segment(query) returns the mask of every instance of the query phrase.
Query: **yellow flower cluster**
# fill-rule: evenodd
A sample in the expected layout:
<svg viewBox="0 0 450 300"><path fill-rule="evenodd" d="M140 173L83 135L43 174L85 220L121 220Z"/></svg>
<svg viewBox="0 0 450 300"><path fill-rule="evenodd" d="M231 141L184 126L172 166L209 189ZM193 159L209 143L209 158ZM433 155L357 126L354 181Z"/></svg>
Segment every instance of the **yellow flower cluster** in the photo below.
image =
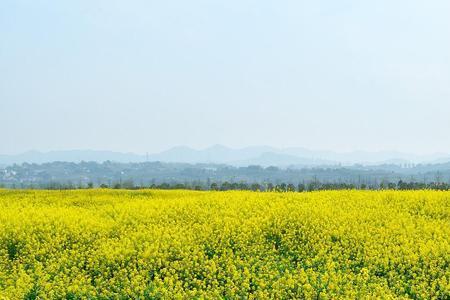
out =
<svg viewBox="0 0 450 300"><path fill-rule="evenodd" d="M22 191L0 190L0 299L255 299L320 299L403 298L450 299L450 193L426 191L397 192L393 191L330 191L306 193L159 191L82 190L70 191Z"/></svg>

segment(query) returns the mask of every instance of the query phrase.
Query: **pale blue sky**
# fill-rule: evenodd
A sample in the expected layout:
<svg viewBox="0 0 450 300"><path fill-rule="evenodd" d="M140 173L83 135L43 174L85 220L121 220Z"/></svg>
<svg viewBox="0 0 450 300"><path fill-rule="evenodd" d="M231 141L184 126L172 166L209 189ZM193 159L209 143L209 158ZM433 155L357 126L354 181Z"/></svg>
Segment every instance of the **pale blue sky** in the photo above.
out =
<svg viewBox="0 0 450 300"><path fill-rule="evenodd" d="M215 144L239 147L252 145L293 146L340 151L355 150L396 150L417 153L450 152L450 0L359 1L353 0L327 1L210 1L148 1L80 0L74 1L24 0L1 0L0 5L0 153L16 153L28 150L99 149L142 153L159 151L179 144L199 148Z"/></svg>

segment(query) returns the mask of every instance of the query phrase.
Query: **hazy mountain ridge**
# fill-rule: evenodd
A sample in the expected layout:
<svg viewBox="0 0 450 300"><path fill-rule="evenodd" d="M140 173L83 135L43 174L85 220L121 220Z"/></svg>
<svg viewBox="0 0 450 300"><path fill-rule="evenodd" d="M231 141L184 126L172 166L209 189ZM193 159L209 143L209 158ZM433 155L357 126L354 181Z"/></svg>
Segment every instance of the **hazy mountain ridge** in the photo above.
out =
<svg viewBox="0 0 450 300"><path fill-rule="evenodd" d="M279 149L267 146L258 146L234 149L219 145L215 145L207 148L198 150L184 146L175 147L159 153L146 155L108 151L86 150L75 150L53 151L48 152L30 151L16 155L0 155L0 165L7 165L25 163L43 163L57 161L77 162L86 161L100 162L107 161L124 162L122 163L153 161L184 163L204 163L227 164L235 166L244 166L253 165L286 167L291 166L305 166L344 165L361 164L366 165L424 163L445 163L450 161L450 155L440 153L429 155L417 155L398 152L383 151L379 152L358 151L343 153L328 151L317 151L304 148L291 148Z"/></svg>
<svg viewBox="0 0 450 300"><path fill-rule="evenodd" d="M145 161L145 156L138 155L133 153L125 153L109 151L85 150L65 150L61 151L52 151L48 152L30 151L15 155L0 155L0 164L8 165L16 163L20 164L25 162L30 163L44 163L56 161L76 162L87 161L93 161L100 162L110 160L120 162L136 162Z"/></svg>

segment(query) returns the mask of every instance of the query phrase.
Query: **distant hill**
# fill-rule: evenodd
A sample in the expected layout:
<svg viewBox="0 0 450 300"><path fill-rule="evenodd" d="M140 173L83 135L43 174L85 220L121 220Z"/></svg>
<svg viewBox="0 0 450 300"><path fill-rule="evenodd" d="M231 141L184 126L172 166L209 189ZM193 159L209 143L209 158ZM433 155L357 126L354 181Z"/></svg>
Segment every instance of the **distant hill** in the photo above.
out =
<svg viewBox="0 0 450 300"><path fill-rule="evenodd" d="M231 164L242 161L254 159L260 156L264 153L278 151L274 148L265 146L257 147L250 147L239 149L233 149L220 145L215 145L204 149L198 150L183 146L179 147L175 147L157 154L152 155L148 158L153 161L174 162L197 163L226 163Z"/></svg>
<svg viewBox="0 0 450 300"><path fill-rule="evenodd" d="M30 151L16 155L0 155L0 164L5 165L10 165L16 163L18 164L26 162L31 163L44 163L56 161L74 162L89 161L101 162L111 160L109 161L124 162L140 162L145 161L145 156L129 153L124 153L108 151L84 150L69 150L65 151L52 151L48 152Z"/></svg>
<svg viewBox="0 0 450 300"><path fill-rule="evenodd" d="M286 167L291 166L325 166L342 164L343 165L361 164L366 165L392 164L429 163L445 163L450 161L450 155L444 154L438 154L423 156L397 152L376 152L358 151L343 153L328 151L318 151L301 148L291 148L279 149L267 146L259 146L234 149L219 145L215 145L207 148L198 150L183 146L175 147L168 150L146 156L132 153L125 153L109 151L85 150L52 151L48 152L31 151L16 155L0 155L0 166L26 162L31 163L43 163L57 161L73 162L90 161L100 162L109 161L126 163L137 162L154 161L180 163L205 163L226 164L236 166L244 166L253 165Z"/></svg>

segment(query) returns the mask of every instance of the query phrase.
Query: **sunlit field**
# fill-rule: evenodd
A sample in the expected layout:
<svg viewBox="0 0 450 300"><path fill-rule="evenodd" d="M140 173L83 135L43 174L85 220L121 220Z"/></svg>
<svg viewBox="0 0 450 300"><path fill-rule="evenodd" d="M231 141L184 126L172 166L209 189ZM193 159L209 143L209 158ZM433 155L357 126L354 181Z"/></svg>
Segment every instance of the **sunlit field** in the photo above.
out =
<svg viewBox="0 0 450 300"><path fill-rule="evenodd" d="M386 191L337 191L306 193L221 192L88 190L66 191L22 191L0 190L0 299L126 299L188 299L195 298L218 299L277 299L419 298L450 299L450 193L423 191L404 192Z"/></svg>

